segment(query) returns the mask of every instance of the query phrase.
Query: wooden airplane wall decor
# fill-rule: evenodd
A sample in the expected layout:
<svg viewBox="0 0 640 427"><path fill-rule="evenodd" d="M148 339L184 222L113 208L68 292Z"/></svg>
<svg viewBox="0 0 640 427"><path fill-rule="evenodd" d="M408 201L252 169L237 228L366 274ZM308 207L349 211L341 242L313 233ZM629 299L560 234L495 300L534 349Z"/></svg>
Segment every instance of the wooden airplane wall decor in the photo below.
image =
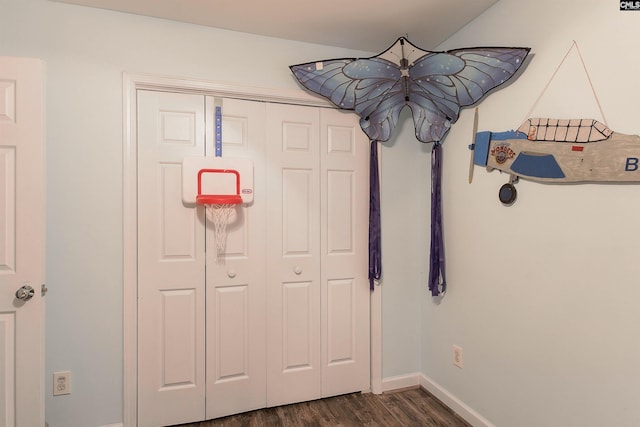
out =
<svg viewBox="0 0 640 427"><path fill-rule="evenodd" d="M474 143L469 146L472 151L472 160L470 164L469 182L471 182L474 165L486 166L488 171L496 169L509 174L511 180L502 186L499 192L499 200L507 206L515 202L517 194L514 184L521 178L539 182L553 183L608 182L627 182L640 181L640 136L622 134L613 131L601 122L591 119L550 119L532 118L527 120L516 130L501 132L482 131L477 133L477 111L474 127Z"/></svg>

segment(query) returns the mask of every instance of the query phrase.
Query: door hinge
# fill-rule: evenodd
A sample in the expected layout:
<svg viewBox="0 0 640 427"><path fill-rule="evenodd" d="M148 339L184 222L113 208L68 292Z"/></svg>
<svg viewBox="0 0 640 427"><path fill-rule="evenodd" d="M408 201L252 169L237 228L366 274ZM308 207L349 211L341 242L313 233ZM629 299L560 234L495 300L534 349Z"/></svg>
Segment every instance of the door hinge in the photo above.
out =
<svg viewBox="0 0 640 427"><path fill-rule="evenodd" d="M41 296L45 296L48 291L48 287L47 289L46 284L42 284L41 287Z"/></svg>

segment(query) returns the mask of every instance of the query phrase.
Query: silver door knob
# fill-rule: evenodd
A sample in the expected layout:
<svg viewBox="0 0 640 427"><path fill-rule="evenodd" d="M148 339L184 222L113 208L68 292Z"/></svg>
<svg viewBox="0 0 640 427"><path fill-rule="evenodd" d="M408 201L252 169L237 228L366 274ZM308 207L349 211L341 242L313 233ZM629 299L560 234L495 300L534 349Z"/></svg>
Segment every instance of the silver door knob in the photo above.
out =
<svg viewBox="0 0 640 427"><path fill-rule="evenodd" d="M33 297L35 293L35 291L31 286L27 285L23 285L22 287L17 290L15 294L16 298L25 301L27 301Z"/></svg>

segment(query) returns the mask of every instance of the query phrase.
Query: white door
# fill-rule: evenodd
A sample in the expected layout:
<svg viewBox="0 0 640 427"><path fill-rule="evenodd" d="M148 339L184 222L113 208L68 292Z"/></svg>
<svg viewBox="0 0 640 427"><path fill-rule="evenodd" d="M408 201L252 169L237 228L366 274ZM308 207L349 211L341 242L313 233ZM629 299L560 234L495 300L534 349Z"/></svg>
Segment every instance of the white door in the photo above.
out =
<svg viewBox="0 0 640 427"><path fill-rule="evenodd" d="M138 391L138 423L139 427L176 424L205 419L205 228L203 211L183 206L182 197L181 163L184 156L205 155L205 105L203 96L146 91L138 91Z"/></svg>
<svg viewBox="0 0 640 427"><path fill-rule="evenodd" d="M228 99L219 100L222 105L222 158L247 158L253 160L254 172L254 201L249 205L236 207L227 227L225 254L216 261L215 233L210 223L206 230L206 285L207 289L206 318L206 364L207 368L206 417L210 419L264 407L266 403L266 373L265 369L266 343L265 231L264 220L266 201L266 186L264 181L265 138L264 133L265 103ZM213 129L207 131L207 153L213 153ZM213 111L214 98L207 97L207 111ZM213 120L208 120L209 126L213 128Z"/></svg>
<svg viewBox="0 0 640 427"><path fill-rule="evenodd" d="M138 376L139 426L166 425L209 419L263 407L266 403L265 340L265 286L264 227L265 189L264 180L256 179L253 191L258 194L251 205L236 209L227 228L226 251L220 260L216 260L215 235L212 224L207 222L204 208L182 205L181 161L184 157L214 155L214 98L197 95L138 91ZM225 99L223 103L223 157L242 157L254 160L254 175L264 176L264 103Z"/></svg>
<svg viewBox="0 0 640 427"><path fill-rule="evenodd" d="M368 251L367 245L369 185L368 162L368 141L360 129L354 115L334 110L285 105L269 104L267 108L267 190L269 197L267 212L268 343L267 390L268 405L272 406L368 389L370 382L369 292L367 279Z"/></svg>
<svg viewBox="0 0 640 427"><path fill-rule="evenodd" d="M319 398L321 394L321 365L320 272L321 268L320 245L320 113L318 108L270 104L267 111L267 192L269 199L269 207L267 211L267 271L268 287L267 294L268 326L267 341L269 345L267 364L267 404L271 406Z"/></svg>
<svg viewBox="0 0 640 427"><path fill-rule="evenodd" d="M41 289L45 279L45 239L43 117L43 63L39 60L0 57L0 341L0 425L9 427L22 426L44 426L44 318L45 304ZM27 300L16 299L16 291L25 285L33 289L33 296Z"/></svg>
<svg viewBox="0 0 640 427"><path fill-rule="evenodd" d="M254 163L254 203L235 210L227 230L226 254L216 261L215 234L202 208L185 207L181 200L181 162L183 157L214 153L214 98L196 95L138 91L138 300L138 425L166 425L209 419L268 406L369 389L369 295L367 277L368 145L354 116L332 110L223 99L223 157L249 157Z"/></svg>
<svg viewBox="0 0 640 427"><path fill-rule="evenodd" d="M370 389L370 295L368 279L368 226L369 204L369 141L360 128L357 117L353 113L329 109L320 109L321 135L320 155L321 197L321 306L322 378L322 397Z"/></svg>

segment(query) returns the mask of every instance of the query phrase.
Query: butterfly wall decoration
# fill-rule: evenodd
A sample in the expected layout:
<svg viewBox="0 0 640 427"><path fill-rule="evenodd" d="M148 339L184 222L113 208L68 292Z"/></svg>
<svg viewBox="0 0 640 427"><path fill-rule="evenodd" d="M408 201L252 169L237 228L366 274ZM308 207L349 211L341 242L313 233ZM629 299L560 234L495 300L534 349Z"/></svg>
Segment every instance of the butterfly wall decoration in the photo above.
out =
<svg viewBox="0 0 640 427"><path fill-rule="evenodd" d="M360 116L360 125L371 140L384 141L389 139L397 123L401 111L406 105L412 110L416 136L419 141L427 143L441 141L452 125L458 119L461 107L472 105L493 89L507 82L521 66L530 49L526 48L483 47L457 49L443 52L433 52L420 49L401 36L390 48L376 56L363 59L334 59L289 66L297 80L306 88L328 99L339 108L353 110Z"/></svg>
<svg viewBox="0 0 640 427"><path fill-rule="evenodd" d="M465 48L439 52L426 51L415 46L404 37L400 37L390 48L375 56L363 59L351 58L325 60L289 66L295 77L307 89L327 98L340 109L353 110L360 118L360 126L372 142L372 165L377 165L377 141L388 141L396 126L402 109L407 106L412 110L416 139L424 143L435 142L432 153L431 230L431 243L429 289L434 296L443 294L446 288L442 229L440 184L441 176L441 152L440 143L458 118L462 107L472 105L494 89L510 80L522 65L530 48L481 47ZM377 176L372 166L369 247L370 255L369 278L373 290L373 279L379 279L381 271L379 206L374 206L379 200Z"/></svg>

